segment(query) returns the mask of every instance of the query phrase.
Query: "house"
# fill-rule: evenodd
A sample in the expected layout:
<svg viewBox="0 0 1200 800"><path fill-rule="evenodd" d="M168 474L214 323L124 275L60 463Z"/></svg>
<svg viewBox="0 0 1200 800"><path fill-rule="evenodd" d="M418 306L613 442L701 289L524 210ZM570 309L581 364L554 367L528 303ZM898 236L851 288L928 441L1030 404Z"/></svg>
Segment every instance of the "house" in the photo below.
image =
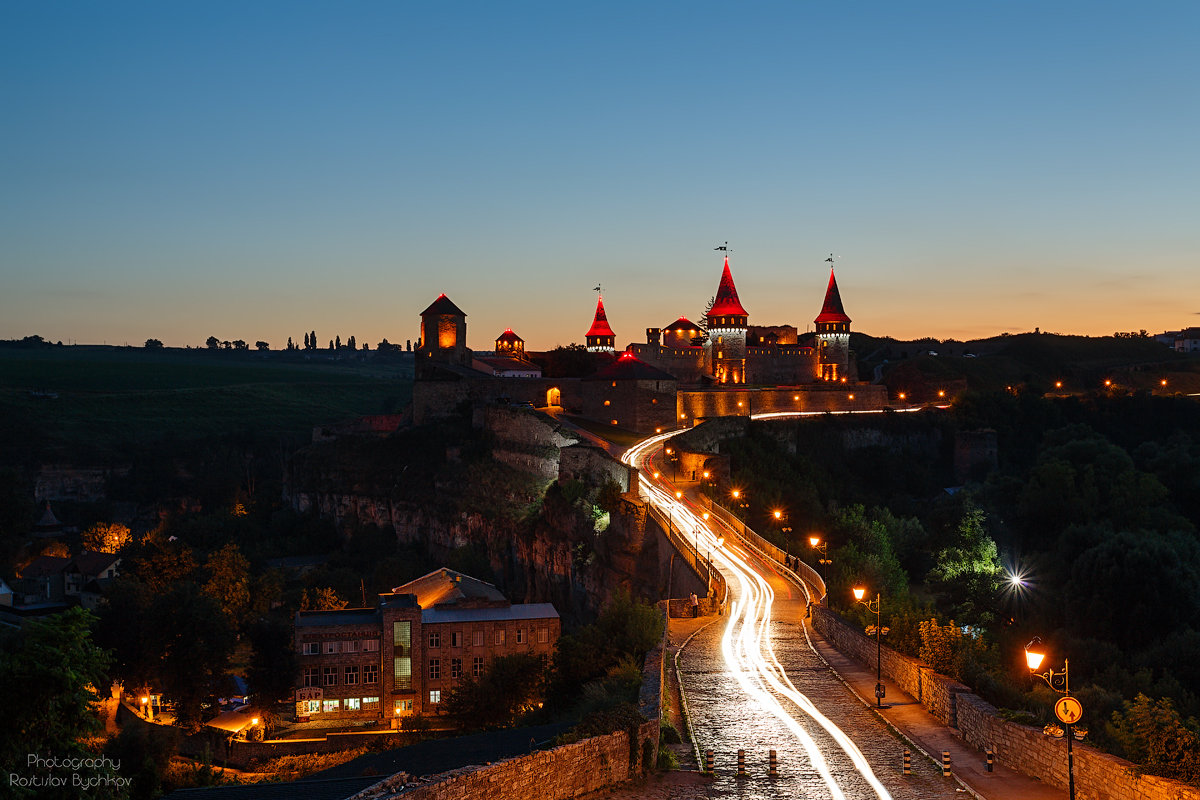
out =
<svg viewBox="0 0 1200 800"><path fill-rule="evenodd" d="M1180 331L1176 336L1174 342L1174 348L1177 352L1192 353L1200 352L1200 327L1191 327Z"/></svg>
<svg viewBox="0 0 1200 800"><path fill-rule="evenodd" d="M522 653L550 656L561 631L559 615L551 604L511 604L495 586L449 569L441 569L382 594L374 608L297 612L295 620L295 645L301 666L296 693L297 719L312 721L393 720L416 714L437 714L444 694L468 674L479 677L493 658Z"/></svg>

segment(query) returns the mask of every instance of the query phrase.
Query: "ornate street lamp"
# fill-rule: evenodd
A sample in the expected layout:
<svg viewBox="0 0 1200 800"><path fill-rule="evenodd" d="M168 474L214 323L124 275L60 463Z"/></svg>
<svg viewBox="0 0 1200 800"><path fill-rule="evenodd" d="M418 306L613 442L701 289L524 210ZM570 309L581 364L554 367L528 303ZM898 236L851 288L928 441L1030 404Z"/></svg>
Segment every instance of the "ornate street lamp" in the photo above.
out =
<svg viewBox="0 0 1200 800"><path fill-rule="evenodd" d="M1082 705L1076 698L1070 695L1069 684L1069 659L1064 658L1064 665L1061 671L1057 672L1052 668L1043 673L1038 671L1046 655L1040 637L1036 637L1024 647L1027 665L1032 675L1042 679L1053 690L1064 696L1056 702L1054 708L1056 716L1064 725L1067 748L1069 795L1070 800L1075 800L1072 741L1076 738L1082 739L1086 734L1086 729L1076 731L1075 724L1082 718ZM1052 736L1048 726L1043 731Z"/></svg>
<svg viewBox="0 0 1200 800"><path fill-rule="evenodd" d="M816 536L810 536L809 540L811 547L815 549L820 556L818 563L822 565L823 573L823 580L826 585L826 593L828 590L828 565L833 562L827 557L828 544Z"/></svg>
<svg viewBox="0 0 1200 800"><path fill-rule="evenodd" d="M881 597L878 592L874 601L864 599L867 590L862 587L854 587L852 591L856 601L865 606L871 612L876 614L877 622L873 628L877 643L877 682L875 688L875 693L878 708L883 708L882 699L885 695L886 691L881 678L881 635L886 632L881 626ZM872 632L870 627L867 631L868 635Z"/></svg>

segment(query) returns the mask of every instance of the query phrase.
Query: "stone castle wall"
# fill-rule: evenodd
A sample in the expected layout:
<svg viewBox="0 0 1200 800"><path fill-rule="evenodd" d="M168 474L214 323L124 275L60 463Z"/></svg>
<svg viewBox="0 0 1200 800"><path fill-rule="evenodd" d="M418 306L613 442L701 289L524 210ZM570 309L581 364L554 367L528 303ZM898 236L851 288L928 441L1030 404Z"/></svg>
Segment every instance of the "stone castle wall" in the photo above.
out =
<svg viewBox="0 0 1200 800"><path fill-rule="evenodd" d="M920 702L934 716L957 731L960 738L982 750L992 749L998 761L1008 767L1062 789L1068 786L1066 742L1045 737L1039 729L1006 720L989 704L964 685L937 673L921 662L884 647L881 652L882 672ZM1139 774L1137 765L1076 741L1073 748L1076 795L1080 800L1200 800L1200 789L1171 779ZM864 663L872 664L876 657L876 642L845 623L825 607L813 607L813 618L816 629L838 650Z"/></svg>
<svg viewBox="0 0 1200 800"><path fill-rule="evenodd" d="M790 412L857 411L878 410L888 406L887 388L881 385L859 384L828 384L817 383L797 386L759 389L679 390L677 404L677 416L682 425L717 417L752 414Z"/></svg>

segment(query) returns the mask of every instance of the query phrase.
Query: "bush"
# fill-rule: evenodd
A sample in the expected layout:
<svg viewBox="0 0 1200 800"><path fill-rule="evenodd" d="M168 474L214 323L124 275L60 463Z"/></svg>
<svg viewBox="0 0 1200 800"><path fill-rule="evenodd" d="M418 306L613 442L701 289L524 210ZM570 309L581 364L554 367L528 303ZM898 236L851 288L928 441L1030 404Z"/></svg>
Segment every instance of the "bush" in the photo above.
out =
<svg viewBox="0 0 1200 800"><path fill-rule="evenodd" d="M665 747L660 747L656 766L659 771L671 771L679 768L679 762L677 757L673 751Z"/></svg>
<svg viewBox="0 0 1200 800"><path fill-rule="evenodd" d="M680 744L682 741L679 731L673 725L663 720L660 724L660 744Z"/></svg>

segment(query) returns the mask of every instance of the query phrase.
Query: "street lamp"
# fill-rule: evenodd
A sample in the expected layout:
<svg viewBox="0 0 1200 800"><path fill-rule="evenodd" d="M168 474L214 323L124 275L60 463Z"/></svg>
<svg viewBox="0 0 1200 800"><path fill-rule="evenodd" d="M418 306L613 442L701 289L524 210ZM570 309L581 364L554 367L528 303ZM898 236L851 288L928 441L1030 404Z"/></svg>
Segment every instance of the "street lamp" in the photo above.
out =
<svg viewBox="0 0 1200 800"><path fill-rule="evenodd" d="M852 591L856 601L865 606L869 612L876 613L877 621L874 631L877 642L877 683L875 687L875 693L878 708L882 708L882 699L885 695L886 691L881 679L881 636L884 631L881 625L881 597L878 592L874 601L864 599L867 590L862 587L855 587ZM871 629L867 628L867 634L871 634Z"/></svg>
<svg viewBox="0 0 1200 800"><path fill-rule="evenodd" d="M711 594L712 588L711 580L712 566L712 554L713 548L710 544L708 555L707 570L707 577L708 593ZM723 545L724 541L722 536L715 541L715 547L719 549Z"/></svg>
<svg viewBox="0 0 1200 800"><path fill-rule="evenodd" d="M1043 673L1038 671L1046 655L1040 637L1036 637L1024 647L1028 667L1032 676L1043 679L1052 690L1065 696L1056 702L1054 708L1056 716L1065 726L1065 735L1067 743L1068 777L1070 800L1075 800L1072 741L1076 737L1075 724L1082 716L1082 704L1069 693L1069 659L1064 658L1063 670L1057 672L1052 668ZM1079 732L1081 737L1086 734L1086 729Z"/></svg>
<svg viewBox="0 0 1200 800"><path fill-rule="evenodd" d="M827 585L828 581L828 565L833 562L827 557L828 544L816 536L810 536L809 540L811 547L815 549L820 556L818 563L823 567L823 580L826 585L826 593L828 589Z"/></svg>

